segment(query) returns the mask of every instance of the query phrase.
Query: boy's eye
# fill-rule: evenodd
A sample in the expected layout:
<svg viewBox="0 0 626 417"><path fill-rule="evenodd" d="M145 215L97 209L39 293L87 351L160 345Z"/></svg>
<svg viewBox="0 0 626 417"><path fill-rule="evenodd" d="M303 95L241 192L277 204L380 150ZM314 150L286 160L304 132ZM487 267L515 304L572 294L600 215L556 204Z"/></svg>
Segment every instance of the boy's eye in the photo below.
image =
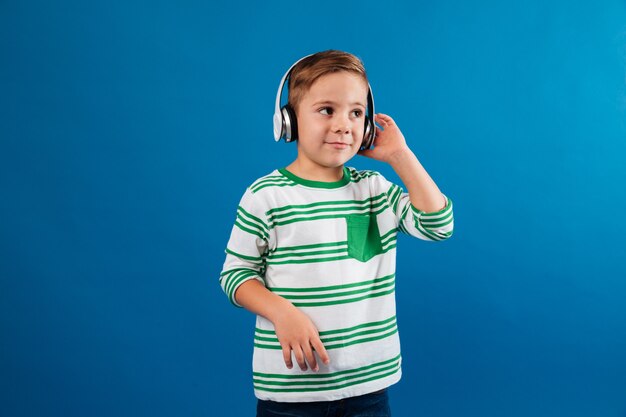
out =
<svg viewBox="0 0 626 417"><path fill-rule="evenodd" d="M324 107L318 110L322 114L327 115L331 115L333 113L333 109L329 107Z"/></svg>
<svg viewBox="0 0 626 417"><path fill-rule="evenodd" d="M353 113L356 118L357 116L357 118L362 116L363 112L362 110L354 110Z"/></svg>

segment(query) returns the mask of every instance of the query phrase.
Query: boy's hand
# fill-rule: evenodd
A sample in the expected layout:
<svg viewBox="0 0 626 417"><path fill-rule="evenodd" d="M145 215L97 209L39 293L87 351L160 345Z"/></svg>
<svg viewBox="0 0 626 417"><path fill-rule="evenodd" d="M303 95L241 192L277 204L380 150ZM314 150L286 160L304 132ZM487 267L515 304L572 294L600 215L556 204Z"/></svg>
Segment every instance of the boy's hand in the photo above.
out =
<svg viewBox="0 0 626 417"><path fill-rule="evenodd" d="M321 360L327 365L330 361L329 357L319 337L318 331L316 327L307 315L297 308L291 305L292 307L282 313L274 322L276 334L282 347L283 355L286 366L290 369L293 367L292 358L292 351L298 364L303 371L307 370L307 362L312 371L318 371L319 367L315 358L314 351L318 354Z"/></svg>
<svg viewBox="0 0 626 417"><path fill-rule="evenodd" d="M407 145L404 137L400 130L391 117L381 113L377 113L374 118L375 122L384 128L382 129L376 126L376 136L374 140L374 149L362 150L358 152L360 155L384 162L392 164L394 160L403 153L410 150Z"/></svg>

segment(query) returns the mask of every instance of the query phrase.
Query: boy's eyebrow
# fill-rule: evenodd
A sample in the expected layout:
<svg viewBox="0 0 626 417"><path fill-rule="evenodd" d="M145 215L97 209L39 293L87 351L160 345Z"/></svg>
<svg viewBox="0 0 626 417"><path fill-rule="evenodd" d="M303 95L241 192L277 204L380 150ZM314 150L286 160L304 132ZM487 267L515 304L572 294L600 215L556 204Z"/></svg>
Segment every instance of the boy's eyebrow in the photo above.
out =
<svg viewBox="0 0 626 417"><path fill-rule="evenodd" d="M337 103L330 100L323 100L321 101L316 102L311 106L325 105L329 104L332 105L336 105ZM366 105L360 102L354 102L349 104L352 105L350 106L357 105L362 107L366 107Z"/></svg>

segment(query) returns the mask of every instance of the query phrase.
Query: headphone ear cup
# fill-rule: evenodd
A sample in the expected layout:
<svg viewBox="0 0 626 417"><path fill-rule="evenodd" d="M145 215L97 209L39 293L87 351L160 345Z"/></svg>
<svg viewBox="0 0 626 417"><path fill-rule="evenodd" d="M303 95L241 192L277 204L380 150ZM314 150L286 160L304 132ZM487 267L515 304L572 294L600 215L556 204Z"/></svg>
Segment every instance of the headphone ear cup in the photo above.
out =
<svg viewBox="0 0 626 417"><path fill-rule="evenodd" d="M288 104L283 106L281 110L283 118L283 136L286 142L290 142L298 139L297 119L295 112L291 106Z"/></svg>
<svg viewBox="0 0 626 417"><path fill-rule="evenodd" d="M363 141L361 147L363 149L368 149L372 147L374 136L374 129L373 129L371 120L367 119L366 118L364 133Z"/></svg>

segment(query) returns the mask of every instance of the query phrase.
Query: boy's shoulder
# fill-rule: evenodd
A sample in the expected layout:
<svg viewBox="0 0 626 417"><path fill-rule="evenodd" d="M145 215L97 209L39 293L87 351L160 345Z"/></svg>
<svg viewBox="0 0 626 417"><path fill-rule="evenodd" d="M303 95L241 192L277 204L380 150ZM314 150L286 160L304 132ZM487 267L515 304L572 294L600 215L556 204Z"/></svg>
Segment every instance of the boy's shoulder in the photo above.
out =
<svg viewBox="0 0 626 417"><path fill-rule="evenodd" d="M349 173L351 182L359 182L365 179L372 177L376 178L377 177L382 178L382 176L379 172L372 170L358 170L352 167L346 167Z"/></svg>
<svg viewBox="0 0 626 417"><path fill-rule="evenodd" d="M254 194L264 189L269 188L276 187L293 186L297 184L289 178L281 173L279 169L275 169L267 174L259 178L252 183L247 189Z"/></svg>
<svg viewBox="0 0 626 417"><path fill-rule="evenodd" d="M296 181L281 172L281 169L274 169L273 171L255 180L248 188L249 192L256 194L263 190L266 192L276 188L291 187L298 185ZM353 167L345 167L350 183L361 183L362 181L383 180L384 182L384 178L379 172L372 170L359 170Z"/></svg>

